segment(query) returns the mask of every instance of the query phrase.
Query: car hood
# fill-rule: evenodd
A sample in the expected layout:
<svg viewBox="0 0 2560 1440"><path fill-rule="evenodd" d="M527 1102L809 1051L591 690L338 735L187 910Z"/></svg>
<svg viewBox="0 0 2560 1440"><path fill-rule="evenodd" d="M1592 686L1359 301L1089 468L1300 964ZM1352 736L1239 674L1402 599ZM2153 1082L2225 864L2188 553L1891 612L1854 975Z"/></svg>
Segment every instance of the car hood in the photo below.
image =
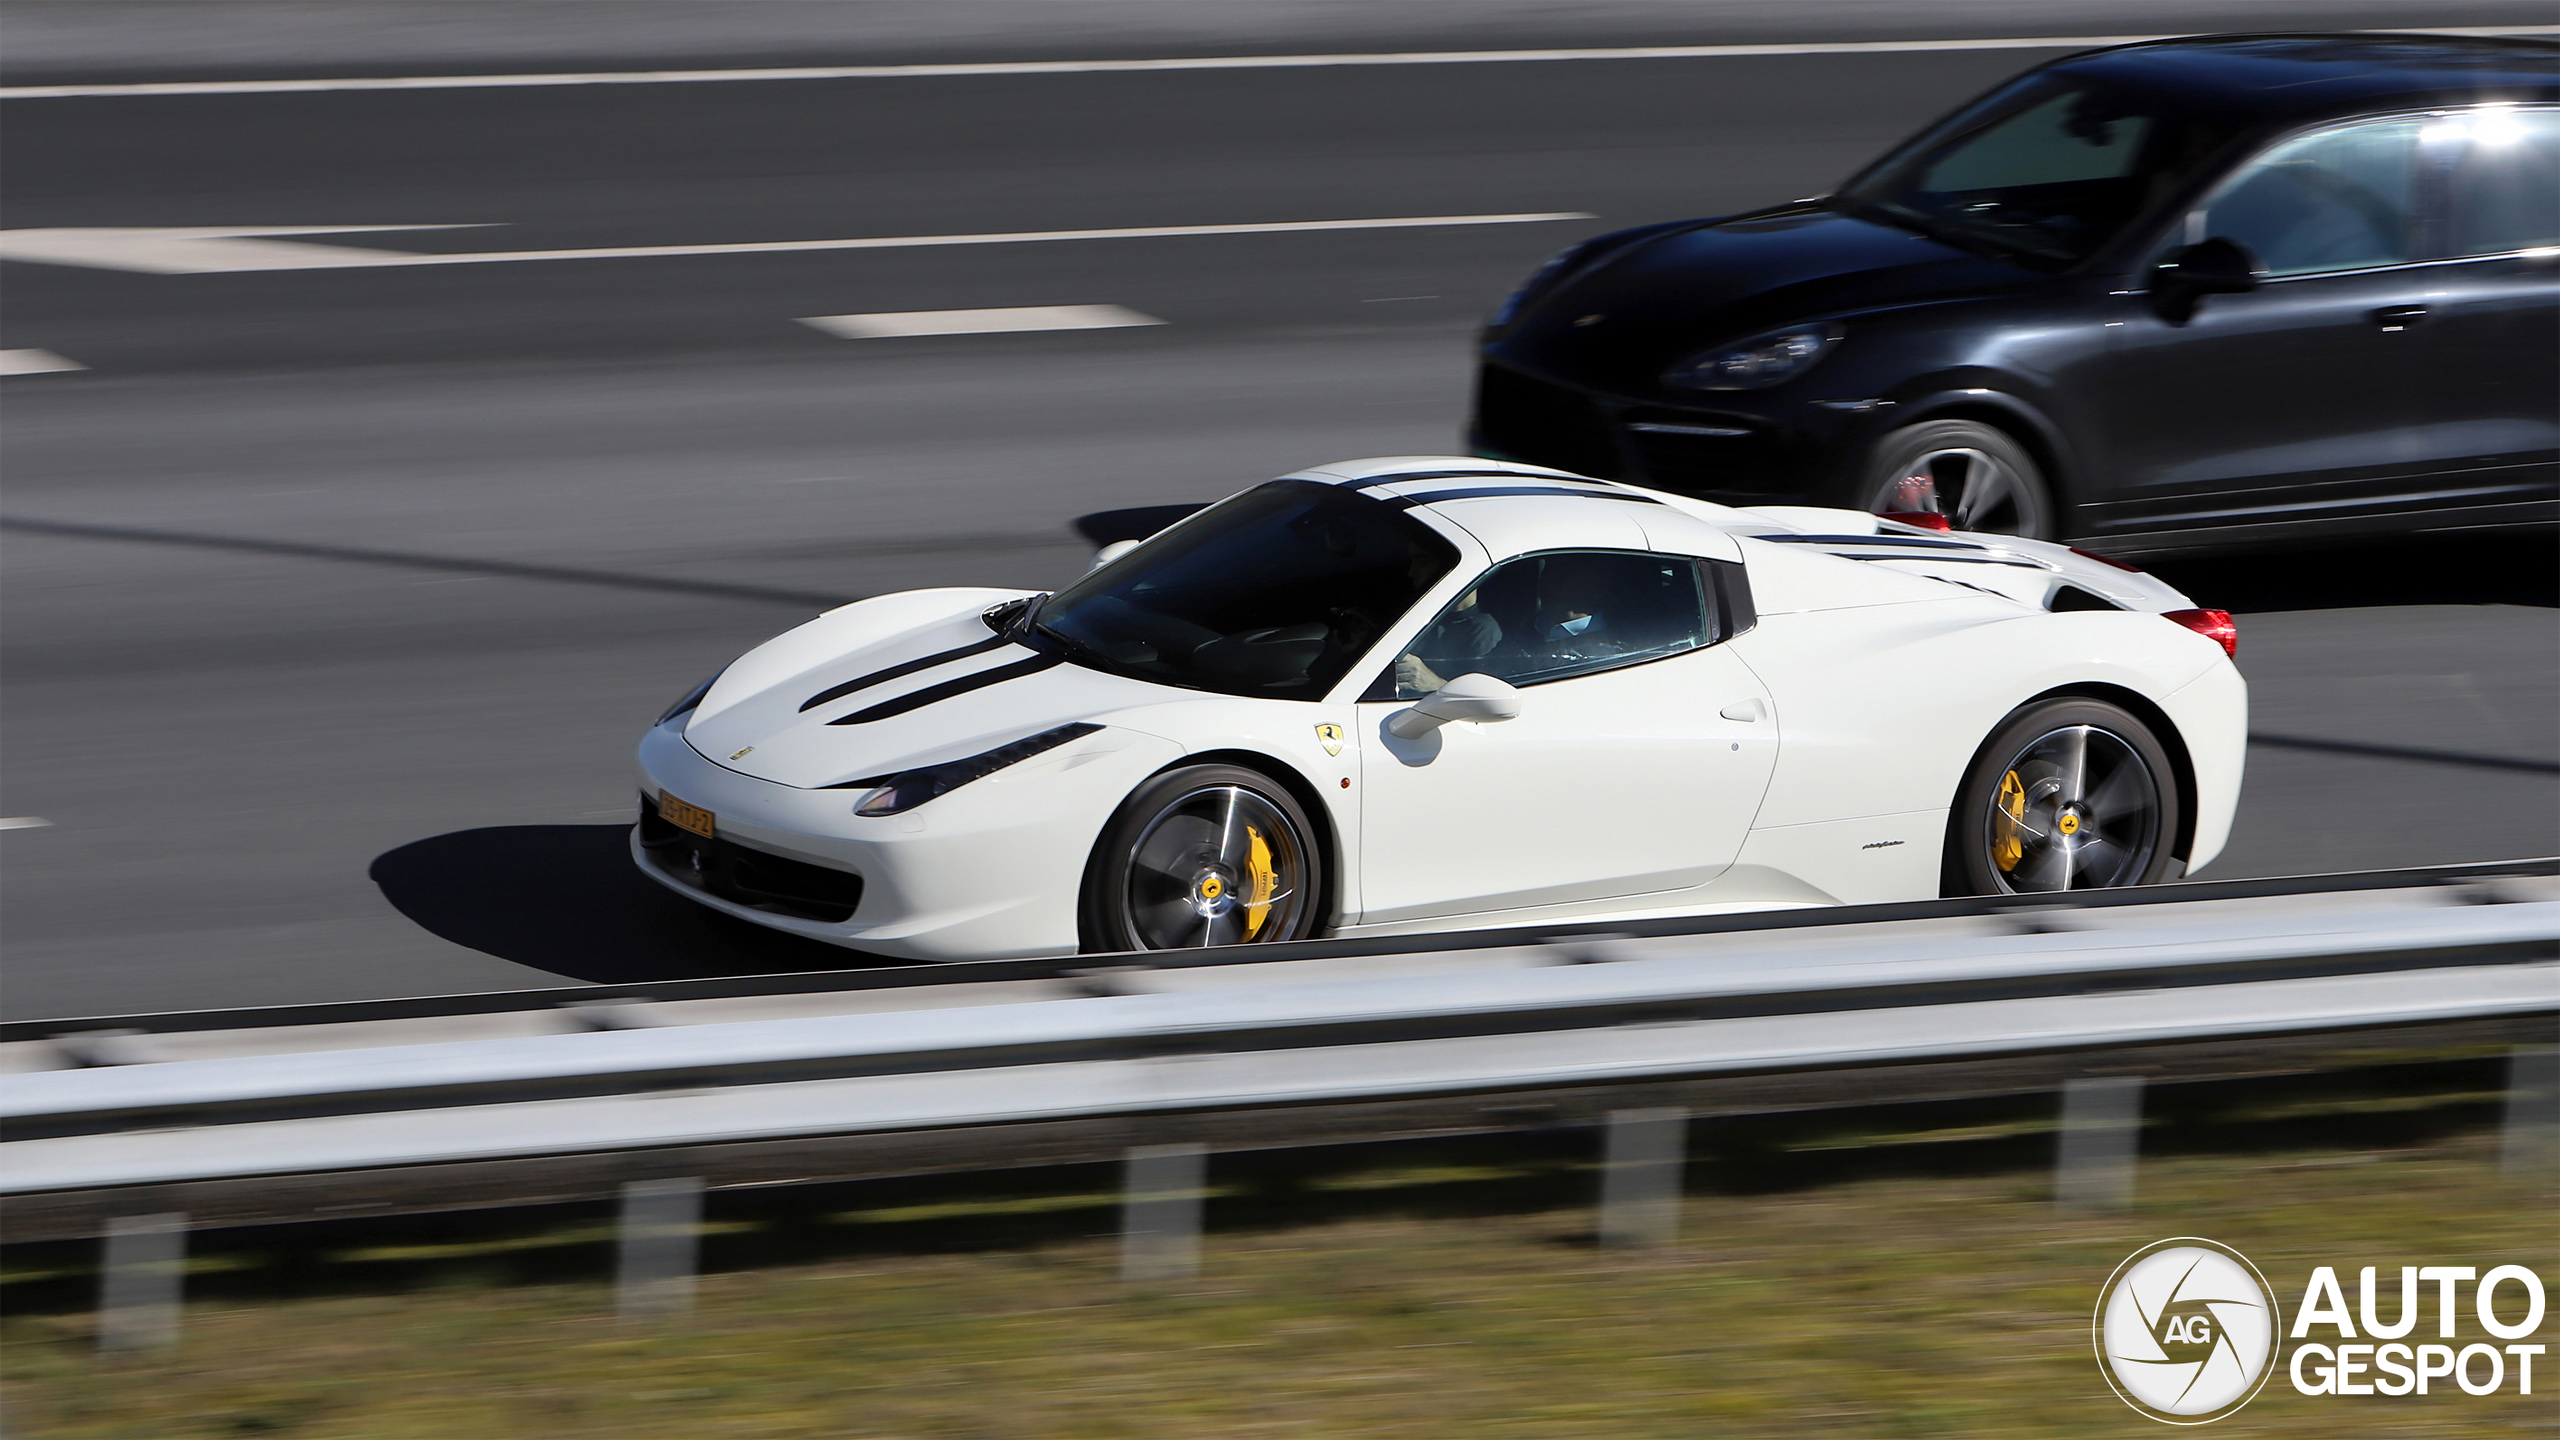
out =
<svg viewBox="0 0 2560 1440"><path fill-rule="evenodd" d="M1666 367L1710 345L1743 338L1779 326L1858 312L1998 293L2036 284L2047 276L1944 244L1916 233L1825 209L1708 221L1643 240L1583 271L1531 305L1492 350L1525 368L1622 393L1653 393Z"/></svg>
<svg viewBox="0 0 2560 1440"><path fill-rule="evenodd" d="M1070 721L1105 718L1112 712L1167 699L1165 688L1080 667L999 639L981 618L988 609L1025 592L943 588L880 597L830 612L749 652L728 668L683 723L686 741L713 763L750 776L800 788L835 786L979 753ZM837 724L884 707L896 712Z"/></svg>

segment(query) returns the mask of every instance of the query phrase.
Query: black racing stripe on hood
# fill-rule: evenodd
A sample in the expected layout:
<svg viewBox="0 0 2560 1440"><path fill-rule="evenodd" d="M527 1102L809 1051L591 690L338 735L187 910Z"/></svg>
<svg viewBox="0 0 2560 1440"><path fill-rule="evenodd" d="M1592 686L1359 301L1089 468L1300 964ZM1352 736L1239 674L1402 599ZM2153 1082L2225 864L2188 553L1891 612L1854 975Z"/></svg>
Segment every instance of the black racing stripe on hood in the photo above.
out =
<svg viewBox="0 0 2560 1440"><path fill-rule="evenodd" d="M1035 655L1029 659L976 672L917 690L829 722L831 726L862 724L894 717L972 691L1044 671L1065 662L1062 655Z"/></svg>
<svg viewBox="0 0 2560 1440"><path fill-rule="evenodd" d="M798 709L803 712L861 690L966 657L988 652L1008 643L1003 635L993 635L984 640L881 669L831 687L809 698Z"/></svg>
<svg viewBox="0 0 2560 1440"><path fill-rule="evenodd" d="M1419 495L1377 497L1383 503L1398 511L1428 504L1465 499L1519 496L1562 496L1637 503L1660 503L1649 496L1627 492L1589 491L1550 486L1483 486L1433 492Z"/></svg>

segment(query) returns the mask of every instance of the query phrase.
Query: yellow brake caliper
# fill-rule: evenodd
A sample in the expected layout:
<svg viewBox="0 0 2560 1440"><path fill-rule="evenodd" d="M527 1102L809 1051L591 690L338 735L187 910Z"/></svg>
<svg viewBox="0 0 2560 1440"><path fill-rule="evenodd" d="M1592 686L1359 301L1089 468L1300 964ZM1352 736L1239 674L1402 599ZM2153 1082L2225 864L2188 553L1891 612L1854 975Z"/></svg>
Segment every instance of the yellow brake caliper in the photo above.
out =
<svg viewBox="0 0 2560 1440"><path fill-rule="evenodd" d="M1993 820L1992 859L2003 873L2013 870L2023 856L2023 840L2020 829L2025 810L2026 792L2018 774L2012 770L2005 774L1997 799Z"/></svg>
<svg viewBox="0 0 2560 1440"><path fill-rule="evenodd" d="M1270 846L1258 828L1247 825L1250 848L1246 866L1247 889L1245 939L1252 940L1266 921L1277 887L1277 873L1272 861Z"/></svg>

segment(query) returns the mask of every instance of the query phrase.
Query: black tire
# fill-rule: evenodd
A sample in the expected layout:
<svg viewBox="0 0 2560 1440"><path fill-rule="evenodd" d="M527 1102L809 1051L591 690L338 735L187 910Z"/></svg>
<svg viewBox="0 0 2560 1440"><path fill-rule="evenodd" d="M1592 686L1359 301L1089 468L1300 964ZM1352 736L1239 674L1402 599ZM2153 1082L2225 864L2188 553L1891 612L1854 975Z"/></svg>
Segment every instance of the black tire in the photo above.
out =
<svg viewBox="0 0 2560 1440"><path fill-rule="evenodd" d="M1087 866L1079 927L1087 953L1186 948L1216 944L1269 943L1311 938L1322 928L1324 858L1305 812L1285 788L1256 771L1228 765L1197 765L1164 772L1137 788L1106 825Z"/></svg>
<svg viewBox="0 0 2560 1440"><path fill-rule="evenodd" d="M2030 704L2008 717L1983 746L1964 780L1949 817L1944 871L1946 892L1953 895L2026 894L2156 883L2172 875L2181 822L2178 782L2164 748L2144 723L2118 706L2088 699L2067 698Z"/></svg>
<svg viewBox="0 0 2560 1440"><path fill-rule="evenodd" d="M2033 457L2014 438L1992 426L1968 420L1936 420L1910 425L1888 433L1877 442L1855 476L1852 505L1875 513L1931 511L1945 514L1954 529L2052 539L2061 533L2051 489Z"/></svg>

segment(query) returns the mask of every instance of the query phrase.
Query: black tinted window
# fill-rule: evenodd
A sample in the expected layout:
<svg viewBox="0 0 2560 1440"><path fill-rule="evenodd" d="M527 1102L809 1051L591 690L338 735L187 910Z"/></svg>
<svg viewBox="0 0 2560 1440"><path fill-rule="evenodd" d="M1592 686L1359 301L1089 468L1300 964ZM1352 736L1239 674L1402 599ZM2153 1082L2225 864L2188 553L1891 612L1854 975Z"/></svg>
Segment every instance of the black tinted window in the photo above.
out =
<svg viewBox="0 0 2560 1440"><path fill-rule="evenodd" d="M2277 276L2363 268L2404 262L2412 258L2419 121L2395 120L2346 127L2285 140L2243 167L2208 203L2190 238L2225 237L2245 247L2269 274Z"/></svg>
<svg viewBox="0 0 2560 1440"><path fill-rule="evenodd" d="M1456 548L1417 520L1354 492L1310 482L1277 480L1204 510L1050 597L1033 614L1032 642L1059 646L1080 662L1164 683L1231 694L1314 700L1328 692L1368 648L1456 563Z"/></svg>
<svg viewBox="0 0 2560 1440"><path fill-rule="evenodd" d="M1494 568L1432 621L1397 659L1394 675L1398 699L1414 699L1465 673L1484 673L1520 686L1545 682L1671 655L1708 644L1713 633L1698 562L1678 557L1626 552L1561 552L1516 559Z"/></svg>
<svg viewBox="0 0 2560 1440"><path fill-rule="evenodd" d="M2118 89L2066 74L2037 75L1994 94L1857 177L1842 193L1842 201L1960 243L1987 244L2017 255L2057 262L2081 260L2177 189L2230 137L2227 124L2168 99Z"/></svg>
<svg viewBox="0 0 2560 1440"><path fill-rule="evenodd" d="M2447 179L2447 254L2490 255L2560 245L2560 113L2493 108L2430 124L2425 133L2427 144L2451 146Z"/></svg>

